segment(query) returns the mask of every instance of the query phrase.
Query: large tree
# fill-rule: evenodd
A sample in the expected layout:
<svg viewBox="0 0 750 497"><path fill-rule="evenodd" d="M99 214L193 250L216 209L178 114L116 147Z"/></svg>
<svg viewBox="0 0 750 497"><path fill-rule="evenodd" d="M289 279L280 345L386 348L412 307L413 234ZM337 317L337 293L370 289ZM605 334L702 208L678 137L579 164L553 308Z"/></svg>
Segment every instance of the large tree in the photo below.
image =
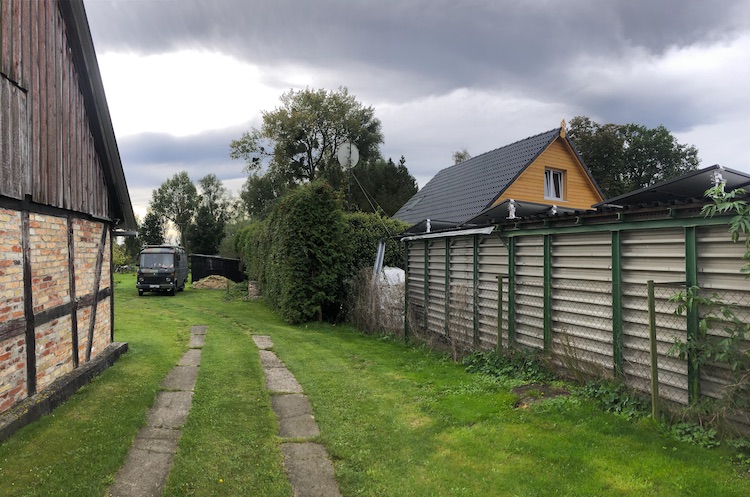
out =
<svg viewBox="0 0 750 497"><path fill-rule="evenodd" d="M260 174L256 172L249 176L242 188L240 193L240 197L247 213L252 219L264 219L271 210L274 204L287 188L286 184L271 174Z"/></svg>
<svg viewBox="0 0 750 497"><path fill-rule="evenodd" d="M409 172L405 165L405 159L403 155L397 165L390 158L386 161L381 159L358 164L352 170L353 175L351 187L351 200L353 208L365 212L377 212L378 205L386 216L391 216L417 192L417 183L415 179Z"/></svg>
<svg viewBox="0 0 750 497"><path fill-rule="evenodd" d="M360 103L344 86L336 91L316 90L290 90L281 96L281 106L271 111L262 112L263 125L259 128L254 128L230 144L230 157L246 161L248 172L257 172L267 165L268 171L277 183L293 184L320 179L328 181L334 188L338 188L345 177L336 157L340 144L349 141L358 147L361 161L366 162L379 157L379 147L383 140L380 120L375 118L373 108Z"/></svg>
<svg viewBox="0 0 750 497"><path fill-rule="evenodd" d="M612 197L651 185L696 169L700 162L696 147L678 143L676 138L662 125L652 128L636 124L599 124L584 116L576 116L569 123L568 134L606 197Z"/></svg>
<svg viewBox="0 0 750 497"><path fill-rule="evenodd" d="M165 227L164 218L152 210L149 210L141 223L140 222L138 233L138 253L143 245L160 245L165 243Z"/></svg>
<svg viewBox="0 0 750 497"><path fill-rule="evenodd" d="M198 196L196 187L190 179L186 171L181 171L166 181L156 190L152 192L151 208L154 213L172 222L178 231L180 238L180 242L183 247L187 247L187 236L188 228L193 220L198 203Z"/></svg>
<svg viewBox="0 0 750 497"><path fill-rule="evenodd" d="M225 234L225 227L228 219L231 200L228 191L221 181L215 174L209 174L198 181L201 190L194 222L190 225L187 238L192 252L201 254L214 255L218 253L220 244Z"/></svg>

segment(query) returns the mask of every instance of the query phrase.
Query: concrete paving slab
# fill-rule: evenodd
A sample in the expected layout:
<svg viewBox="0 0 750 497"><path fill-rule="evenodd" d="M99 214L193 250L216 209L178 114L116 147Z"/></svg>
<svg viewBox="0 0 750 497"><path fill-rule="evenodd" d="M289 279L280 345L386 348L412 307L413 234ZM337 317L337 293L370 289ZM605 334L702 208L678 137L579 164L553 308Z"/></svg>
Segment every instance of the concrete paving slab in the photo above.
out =
<svg viewBox="0 0 750 497"><path fill-rule="evenodd" d="M197 366L200 364L201 354L201 349L189 349L178 362L177 366Z"/></svg>
<svg viewBox="0 0 750 497"><path fill-rule="evenodd" d="M333 466L324 447L320 444L310 443L282 443L281 448L284 458L284 464L285 470L294 490L294 497L337 497L341 496L334 474Z"/></svg>
<svg viewBox="0 0 750 497"><path fill-rule="evenodd" d="M132 447L129 451L124 464L118 472L114 484L108 491L109 497L161 497L167 476L171 468L173 453L150 451Z"/></svg>
<svg viewBox="0 0 750 497"><path fill-rule="evenodd" d="M208 326L204 325L196 325L191 327L191 334L204 335L208 332L207 331Z"/></svg>
<svg viewBox="0 0 750 497"><path fill-rule="evenodd" d="M205 335L193 334L191 334L189 346L192 348L199 348L204 346L205 344Z"/></svg>
<svg viewBox="0 0 750 497"><path fill-rule="evenodd" d="M290 394L288 395L277 395L272 397L272 407L279 421L279 436L286 438L309 438L319 436L320 432L318 427L312 414L312 409L307 396L300 394Z"/></svg>
<svg viewBox="0 0 750 497"><path fill-rule="evenodd" d="M133 441L132 448L154 452L171 454L175 454L177 449L178 444L178 440L172 440L148 438L142 438L139 436Z"/></svg>
<svg viewBox="0 0 750 497"><path fill-rule="evenodd" d="M168 428L163 428L148 426L144 426L138 433L137 437L141 438L150 439L171 440L176 441L178 440L182 431Z"/></svg>
<svg viewBox="0 0 750 497"><path fill-rule="evenodd" d="M147 415L147 425L152 427L169 428L175 429L183 426L187 419L188 413L191 405L193 392L184 391L172 392L162 391L157 394L156 400L154 405L149 411Z"/></svg>
<svg viewBox="0 0 750 497"><path fill-rule="evenodd" d="M283 363L272 351L266 350L259 350L260 359L263 369L278 368L283 368L285 367Z"/></svg>
<svg viewBox="0 0 750 497"><path fill-rule="evenodd" d="M262 335L253 335L252 337L254 342L259 349L269 349L273 348L273 344L270 336Z"/></svg>
<svg viewBox="0 0 750 497"><path fill-rule="evenodd" d="M272 368L264 370L266 377L266 388L273 393L303 393L303 389L289 370L285 368Z"/></svg>
<svg viewBox="0 0 750 497"><path fill-rule="evenodd" d="M198 366L177 366L172 369L161 383L161 387L168 390L192 391L194 388L199 368Z"/></svg>

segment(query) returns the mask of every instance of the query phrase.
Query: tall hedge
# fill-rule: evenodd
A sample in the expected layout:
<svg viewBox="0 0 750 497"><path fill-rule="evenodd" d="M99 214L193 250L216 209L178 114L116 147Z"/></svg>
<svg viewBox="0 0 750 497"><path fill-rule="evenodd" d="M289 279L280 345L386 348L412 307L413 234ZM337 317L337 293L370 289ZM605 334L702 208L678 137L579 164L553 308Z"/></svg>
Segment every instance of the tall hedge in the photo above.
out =
<svg viewBox="0 0 750 497"><path fill-rule="evenodd" d="M373 214L355 213L344 214L340 197L327 183L315 182L297 187L286 194L278 201L270 215L265 221L252 224L237 234L237 247L240 251L250 278L257 281L267 303L277 311L288 322L297 323L323 318L329 320L338 320L351 287L347 284L362 267L372 267L376 254L378 239L387 241L385 265L403 266L403 247L391 237L407 227L404 223Z"/></svg>
<svg viewBox="0 0 750 497"><path fill-rule="evenodd" d="M386 244L386 251L384 261L384 266L403 267L404 257L403 244L392 236L404 231L410 225L399 220L382 217L380 214L356 212L346 214L347 228L352 251L351 258L354 272L363 267L373 267L375 259L379 240L384 240Z"/></svg>

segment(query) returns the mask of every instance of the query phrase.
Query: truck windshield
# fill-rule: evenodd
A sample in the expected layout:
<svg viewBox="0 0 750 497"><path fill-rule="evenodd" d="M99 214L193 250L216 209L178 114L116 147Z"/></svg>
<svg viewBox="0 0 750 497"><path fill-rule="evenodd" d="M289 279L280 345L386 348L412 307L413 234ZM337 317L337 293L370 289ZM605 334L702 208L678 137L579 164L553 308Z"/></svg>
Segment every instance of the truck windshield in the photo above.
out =
<svg viewBox="0 0 750 497"><path fill-rule="evenodd" d="M169 253L147 253L145 254L141 254L140 265L143 268L174 268L174 255Z"/></svg>

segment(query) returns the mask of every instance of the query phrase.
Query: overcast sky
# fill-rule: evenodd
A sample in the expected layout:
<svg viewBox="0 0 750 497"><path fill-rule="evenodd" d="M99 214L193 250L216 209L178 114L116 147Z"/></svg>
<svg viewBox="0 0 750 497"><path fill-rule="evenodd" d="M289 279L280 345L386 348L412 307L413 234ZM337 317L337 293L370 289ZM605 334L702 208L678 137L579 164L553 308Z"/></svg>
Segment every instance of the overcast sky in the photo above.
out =
<svg viewBox="0 0 750 497"><path fill-rule="evenodd" d="M245 180L242 162L228 159L229 142L262 121L259 112L279 107L279 96L288 89L348 87L359 101L374 108L384 134L383 156L396 160L404 154L407 166L422 187L439 170L450 165L452 152L466 148L473 156L558 126L561 120L584 114L598 122L665 125L681 142L697 146L703 167L716 164L750 173L750 1L744 0L511 0L84 0L131 197L137 213L144 214L153 189L177 172L185 169L195 181L212 171L236 192Z"/></svg>

